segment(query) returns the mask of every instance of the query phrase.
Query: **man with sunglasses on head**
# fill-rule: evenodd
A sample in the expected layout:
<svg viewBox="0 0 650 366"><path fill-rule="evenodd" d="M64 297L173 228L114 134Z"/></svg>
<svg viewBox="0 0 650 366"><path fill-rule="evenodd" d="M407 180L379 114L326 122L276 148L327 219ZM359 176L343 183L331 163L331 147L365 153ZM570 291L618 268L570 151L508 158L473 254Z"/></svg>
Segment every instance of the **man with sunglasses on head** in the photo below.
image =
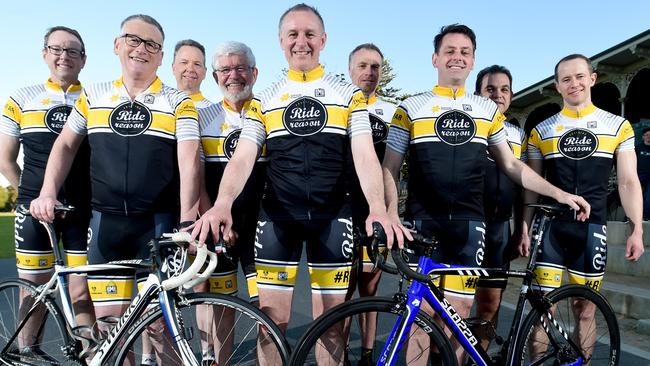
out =
<svg viewBox="0 0 650 366"><path fill-rule="evenodd" d="M51 153L39 198L32 202L31 211L36 218L50 222L54 219L53 208L58 203L56 193L69 170L71 161L81 141L87 135L91 150L90 165L92 189L92 216L88 231L88 263L99 264L116 260L148 258L147 242L174 227L178 216L179 180L180 174L180 221L190 221L196 219L199 188L199 134L196 109L190 98L184 93L163 84L155 73L162 62L164 33L160 24L150 16L138 14L127 17L121 24L121 31L114 41L114 52L119 57L123 74L118 80L96 84L84 89ZM109 276L93 274L88 279L97 317L120 315L129 304L134 285L133 273L113 273Z"/></svg>
<svg viewBox="0 0 650 366"><path fill-rule="evenodd" d="M54 261L54 254L47 233L38 220L28 215L29 203L37 197L42 186L47 160L53 145L60 133L75 102L80 97L81 87L78 76L86 61L85 46L80 34L76 30L62 26L56 26L48 29L44 37L42 56L50 71L49 79L44 83L22 88L13 93L5 104L0 123L0 171L18 192L15 226L16 257L19 277L41 285L51 278ZM80 143L81 147L76 155L70 157L71 167L69 176L52 195L60 201L75 206L76 210L57 222L55 227L57 236L63 242L67 266L77 266L86 264L86 233L90 216L90 187L88 167L89 153L87 139L81 138ZM90 325L94 322L91 303L85 276L70 275L70 292L78 325ZM22 172L16 161L21 143L24 151L24 164ZM25 339L22 345L26 347L34 344L35 339ZM28 323L25 333L30 335L38 332L30 332Z"/></svg>

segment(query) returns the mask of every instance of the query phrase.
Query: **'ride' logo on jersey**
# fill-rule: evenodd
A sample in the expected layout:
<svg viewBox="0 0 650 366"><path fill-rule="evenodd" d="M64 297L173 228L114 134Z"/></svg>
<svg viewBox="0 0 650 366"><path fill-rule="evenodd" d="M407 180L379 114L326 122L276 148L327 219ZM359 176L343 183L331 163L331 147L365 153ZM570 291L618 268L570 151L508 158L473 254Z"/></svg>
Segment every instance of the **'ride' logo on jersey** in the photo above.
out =
<svg viewBox="0 0 650 366"><path fill-rule="evenodd" d="M383 142L387 138L388 130L388 125L380 118L372 114L369 114L369 118L372 131L373 143L375 144Z"/></svg>
<svg viewBox="0 0 650 366"><path fill-rule="evenodd" d="M476 124L472 117L462 111L456 110L452 110L441 114L436 120L435 125L436 135L444 142L450 145L462 145L472 140L476 133Z"/></svg>
<svg viewBox="0 0 650 366"><path fill-rule="evenodd" d="M224 155L230 160L233 155L238 143L239 138L241 131L241 129L237 129L229 133L225 139L223 145Z"/></svg>
<svg viewBox="0 0 650 366"><path fill-rule="evenodd" d="M46 113L44 118L45 126L52 132L58 135L62 130L67 118L72 111L72 107L68 105L59 105L49 109Z"/></svg>
<svg viewBox="0 0 650 366"><path fill-rule="evenodd" d="M114 108L109 117L109 126L114 132L122 136L136 136L141 134L151 126L152 120L152 115L149 109L143 104L137 101L127 101Z"/></svg>
<svg viewBox="0 0 650 366"><path fill-rule="evenodd" d="M327 119L327 110L323 104L315 98L304 96L290 103L284 110L282 118L284 127L293 135L302 136L309 136L318 133L325 127Z"/></svg>
<svg viewBox="0 0 650 366"><path fill-rule="evenodd" d="M578 160L584 159L592 155L596 150L598 146L598 140L594 133L585 129L576 128L564 133L560 138L558 142L558 149L561 154L569 159Z"/></svg>

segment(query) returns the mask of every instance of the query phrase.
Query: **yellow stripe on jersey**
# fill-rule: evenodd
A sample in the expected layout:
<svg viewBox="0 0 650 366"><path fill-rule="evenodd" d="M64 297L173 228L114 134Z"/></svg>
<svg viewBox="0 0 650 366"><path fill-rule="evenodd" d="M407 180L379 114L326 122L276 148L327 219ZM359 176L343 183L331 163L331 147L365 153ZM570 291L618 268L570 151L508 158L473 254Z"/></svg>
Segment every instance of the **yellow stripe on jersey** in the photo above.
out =
<svg viewBox="0 0 650 366"><path fill-rule="evenodd" d="M397 108L393 116L391 123L391 127L396 126L408 131L411 131L411 138L413 137L413 133L411 127L411 122L409 117L405 110L401 108ZM433 130L433 124L431 123L433 120L429 122L431 125L430 129Z"/></svg>
<svg viewBox="0 0 650 366"><path fill-rule="evenodd" d="M204 154L206 157L211 156L225 156L224 146L225 138L223 137L210 137L202 136L201 141L202 145Z"/></svg>
<svg viewBox="0 0 650 366"><path fill-rule="evenodd" d="M176 118L180 119L183 118L190 118L198 120L198 113L193 102L189 99L185 99L177 106L175 110Z"/></svg>
<svg viewBox="0 0 650 366"><path fill-rule="evenodd" d="M327 120L326 127L338 127L347 129L348 122L348 112L344 107L328 105L326 107L328 117ZM285 129L283 123L283 110L275 110L267 113L262 117L252 117L264 122L267 134L271 133L272 131Z"/></svg>
<svg viewBox="0 0 650 366"><path fill-rule="evenodd" d="M89 114L89 107L86 94L85 92L82 92L80 96L77 100L75 104L75 108L84 116L86 120L88 120Z"/></svg>
<svg viewBox="0 0 650 366"><path fill-rule="evenodd" d="M368 106L366 97L365 96L360 90L358 90L352 95L352 100L348 108L348 112L351 113L355 111L360 110L367 109Z"/></svg>
<svg viewBox="0 0 650 366"><path fill-rule="evenodd" d="M108 109L90 109L86 115L87 127L89 129L96 127L109 127L109 117L112 111ZM77 104L79 107L79 102Z"/></svg>
<svg viewBox="0 0 650 366"><path fill-rule="evenodd" d="M330 292L337 292L346 293L348 288L351 269L351 264L334 267L309 266L309 271L311 279L311 283L312 291L319 292L325 291Z"/></svg>
<svg viewBox="0 0 650 366"><path fill-rule="evenodd" d="M270 265L256 262L257 281L261 288L265 285L287 287L291 287L295 286L297 276L298 266L278 265Z"/></svg>
<svg viewBox="0 0 650 366"><path fill-rule="evenodd" d="M88 278L88 285L90 294L93 302L130 302L131 296L133 293L134 285L134 281L133 277L121 276L117 276L113 278Z"/></svg>
<svg viewBox="0 0 650 366"><path fill-rule="evenodd" d="M32 111L26 112L22 114L22 120L20 123L21 128L30 127L45 127L45 119L46 109L41 111Z"/></svg>
<svg viewBox="0 0 650 366"><path fill-rule="evenodd" d="M163 114L152 112L152 117L153 121L149 129L153 129L166 132L170 134L175 134L176 130L176 117L167 114Z"/></svg>
<svg viewBox="0 0 650 366"><path fill-rule="evenodd" d="M16 264L18 269L24 271L29 272L30 270L37 271L53 268L54 264L54 255L53 251L33 252L22 252L16 251Z"/></svg>
<svg viewBox="0 0 650 366"><path fill-rule="evenodd" d="M237 293L238 289L237 274L235 270L231 272L223 273L213 273L209 279L209 292L223 294L232 295Z"/></svg>

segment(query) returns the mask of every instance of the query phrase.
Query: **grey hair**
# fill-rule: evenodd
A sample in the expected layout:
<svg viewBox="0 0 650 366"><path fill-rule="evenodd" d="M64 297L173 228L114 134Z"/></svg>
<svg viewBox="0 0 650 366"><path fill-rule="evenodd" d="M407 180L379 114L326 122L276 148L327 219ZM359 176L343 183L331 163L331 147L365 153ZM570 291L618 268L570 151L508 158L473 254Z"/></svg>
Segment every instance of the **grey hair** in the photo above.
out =
<svg viewBox="0 0 650 366"><path fill-rule="evenodd" d="M234 41L227 41L217 46L214 52L212 63L213 70L216 70L218 67L218 58L222 56L234 54L237 55L241 55L245 57L247 61L249 67L255 67L256 65L255 57L251 49L245 44L240 42Z"/></svg>
<svg viewBox="0 0 650 366"><path fill-rule="evenodd" d="M163 43L165 38L165 34L162 27L158 21L154 18L148 15L140 14L136 14L129 16L122 21L120 25L120 29L122 30L124 28L125 24L133 20L140 20L157 28L160 32L160 34L161 32Z"/></svg>

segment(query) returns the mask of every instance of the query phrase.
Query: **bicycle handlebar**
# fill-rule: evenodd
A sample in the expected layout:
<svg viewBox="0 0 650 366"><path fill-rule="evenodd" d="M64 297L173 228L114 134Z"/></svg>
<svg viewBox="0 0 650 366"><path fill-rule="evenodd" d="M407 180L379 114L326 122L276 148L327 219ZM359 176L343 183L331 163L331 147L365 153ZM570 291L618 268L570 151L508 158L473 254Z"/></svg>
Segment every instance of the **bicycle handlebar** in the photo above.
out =
<svg viewBox="0 0 650 366"><path fill-rule="evenodd" d="M186 232L178 232L172 234L165 240L160 241L164 244L172 242L178 245L182 245L186 244L196 246L197 250L196 257L188 269L177 276L162 281L161 287L166 291L183 286L185 289L190 288L201 282L205 281L211 274L217 266L217 255L207 249L207 245L199 245L196 241L192 240L190 233ZM209 255L210 260L205 270L198 274Z"/></svg>

